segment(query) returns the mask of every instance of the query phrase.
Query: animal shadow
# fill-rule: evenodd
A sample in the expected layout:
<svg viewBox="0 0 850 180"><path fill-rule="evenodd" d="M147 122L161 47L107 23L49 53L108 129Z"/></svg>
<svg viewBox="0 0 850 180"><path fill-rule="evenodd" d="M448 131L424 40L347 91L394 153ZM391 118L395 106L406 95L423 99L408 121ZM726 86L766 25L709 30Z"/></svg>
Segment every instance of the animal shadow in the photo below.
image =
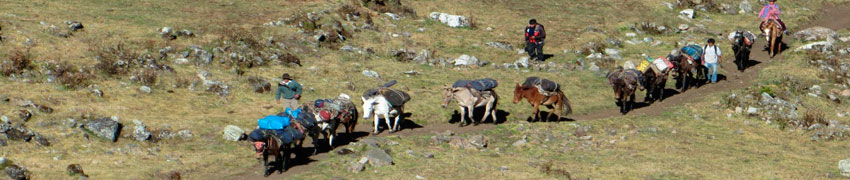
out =
<svg viewBox="0 0 850 180"><path fill-rule="evenodd" d="M473 123L477 122L480 123L484 123L489 122L494 124L495 125L501 124L505 122L506 122L507 118L510 114L509 112L502 110L497 109L495 113L496 113L496 120L494 120L490 117L483 117L485 113L485 107L479 107L477 108L476 108L474 113L473 115L473 119L469 122ZM459 111L455 109L449 121L450 124L460 123L461 121L461 116ZM481 119L484 118L486 119Z"/></svg>
<svg viewBox="0 0 850 180"><path fill-rule="evenodd" d="M547 111L540 111L540 114L541 118L536 120L533 119L533 115L529 116L527 119L528 122L556 122L554 123L563 122L571 122L576 120L566 117L562 116L561 118L558 118L558 116Z"/></svg>

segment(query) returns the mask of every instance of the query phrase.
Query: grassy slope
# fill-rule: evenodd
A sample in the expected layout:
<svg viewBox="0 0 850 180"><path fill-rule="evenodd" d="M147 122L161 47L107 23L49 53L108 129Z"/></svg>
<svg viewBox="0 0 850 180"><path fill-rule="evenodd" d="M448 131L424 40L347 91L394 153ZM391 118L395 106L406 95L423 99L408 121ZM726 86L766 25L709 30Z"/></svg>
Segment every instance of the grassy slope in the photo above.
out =
<svg viewBox="0 0 850 180"><path fill-rule="evenodd" d="M26 91L3 91L4 95L32 99L37 102L47 102L58 111L49 115L40 113L28 126L52 139L55 146L39 147L31 143L13 143L0 153L31 169L40 180L63 177L65 164L80 163L92 177L108 179L148 177L152 172L182 169L189 178L202 178L217 174L239 173L254 163L244 146L236 143L222 143L219 136L221 128L231 123L245 128L252 127L255 118L278 110L266 110L259 107L271 103L271 96L251 93L247 85L226 69L177 65L175 74L164 74L152 95L139 94L135 84L121 84L128 79L100 78L97 84L107 93L105 98L95 98L85 90L68 90L52 84L2 80L1 89L26 88ZM363 77L358 73L365 69L376 70L385 79L398 79L416 98L407 109L413 113L412 120L420 124L445 123L451 112L437 108L439 87L461 78L493 77L500 80L503 85L497 89L505 99L510 97L512 84L527 76L543 76L565 84L565 90L575 105L575 113L581 114L612 107L609 90L602 79L590 72L559 72L555 73L494 71L490 68L470 69L448 69L394 62L383 56L387 49L407 47L435 49L439 56L456 57L461 54L469 54L498 64L512 62L522 56L513 51L495 50L483 44L489 41L506 41L519 44L518 35L528 18L535 17L545 24L549 33L546 51L556 55L551 61L562 63L573 62L576 55L562 53L562 49L579 49L584 42L597 41L605 38L603 34L581 31L589 25L608 31L612 37L624 37L623 27L647 19L675 26L683 21L672 16L676 13L655 0L635 2L605 1L561 2L545 1L532 5L508 1L422 1L408 2L421 16L396 22L382 16L375 18L382 31L357 33L349 44L377 49L381 56L369 58L323 49L313 53L298 54L305 62L305 67L317 66L316 72L301 68L265 67L250 70L247 74L272 78L284 72L293 72L306 87L315 89L305 94L305 99L334 96L341 92L354 95L381 82ZM123 41L134 47L150 42L158 47L169 45L181 49L193 44L203 44L216 39L214 32L223 25L253 27L273 19L286 17L299 10L307 12L336 7L340 2L240 1L209 1L202 3L191 1L92 1L74 2L36 1L3 1L0 10L16 17L4 15L2 32L13 40L4 44L0 54L30 37L38 43L32 50L38 63L53 60L67 61L80 65L90 65L96 63L86 48ZM684 133L706 134L740 125L717 119L704 128L681 129L679 135L668 137L638 136L627 140L606 151L577 151L573 153L543 153L550 149L505 150L510 154L496 157L461 151L439 154L435 160L397 157L398 165L380 170L385 178L411 178L408 173L441 174L445 177L457 177L455 173L465 173L472 177L490 176L505 159L558 158L558 165L581 177L642 175L637 177L662 176L666 173L676 175L683 171L664 171L670 167L682 167L672 163L687 159L689 151L660 151L658 144L683 141ZM154 144L137 143L124 139L117 143L84 140L80 135L55 124L68 117L76 117L86 112L108 116L117 115L129 126L131 118L142 120L154 129L168 124L173 130L191 128L197 137L189 141L176 140ZM234 94L225 99L197 91L170 88L176 76L193 76L197 69L210 70L214 79L227 81L234 89ZM474 16L480 29L454 29L423 19L431 11ZM41 31L40 20L57 25L66 20L78 20L86 24L86 30L69 39L57 38ZM662 126L691 127L698 124L679 124L671 116L639 118L635 120L611 120L578 123L616 127L624 121L630 121L637 126ZM166 43L158 39L154 30L162 26L193 29L201 35L197 38ZM645 52L657 55L667 52L681 36L654 37L669 43L645 50L643 46L626 46L622 55L628 59ZM503 178L550 177L538 174L533 167L525 167L525 162L517 161ZM734 21L743 17L710 14L715 21L704 23L708 26L738 27L747 26L749 21ZM525 104L513 105L503 100L500 107L511 113L508 122L522 121L530 111ZM701 153L728 152L710 143L733 137L716 135L719 139L691 142ZM747 144L751 149L780 140L756 134L776 134L771 128L754 128L753 139L764 144ZM443 148L417 149L427 138L402 139L399 148L408 147L417 151L441 152ZM142 152L136 155L108 155L104 152L137 144ZM814 11L796 10L787 13L786 20L811 15ZM267 34L278 35L295 32L291 27L267 29ZM389 37L387 33L412 32L410 40ZM355 82L357 91L344 90L342 81ZM425 74L409 78L400 73L413 69ZM9 114L19 108L0 104L1 112ZM517 124L510 124L488 133L501 134ZM510 144L517 134L493 143ZM167 161L165 156L180 157L182 164ZM727 168L725 178L737 174L737 168ZM552 131L570 130L568 124L555 126ZM704 35L697 34L686 40L700 42ZM802 143L790 147L800 147L805 138L787 134L787 139L799 138ZM818 9L816 2L797 5ZM696 173L685 175L710 178L715 176ZM434 169L412 165L430 163ZM639 164L610 162L623 159ZM319 176L318 172L310 172L303 177ZM423 33L414 32L420 27L429 28ZM472 155L475 161L459 161ZM371 177L371 173L363 173L355 177ZM647 153L634 158L627 158L635 153ZM549 125L535 124L529 126L542 128ZM161 151L145 152L156 147ZM737 163L745 168L752 164ZM696 166L690 170L700 170L702 166ZM792 27L797 23L787 20ZM164 90L175 90L172 95ZM361 121L361 126L371 122Z"/></svg>

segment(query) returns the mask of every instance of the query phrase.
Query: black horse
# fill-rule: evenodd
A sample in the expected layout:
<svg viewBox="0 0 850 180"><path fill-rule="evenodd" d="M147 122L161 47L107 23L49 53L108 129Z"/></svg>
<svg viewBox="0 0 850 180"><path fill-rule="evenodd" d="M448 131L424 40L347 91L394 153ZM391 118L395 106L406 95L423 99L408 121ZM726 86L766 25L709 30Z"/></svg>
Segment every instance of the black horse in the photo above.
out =
<svg viewBox="0 0 850 180"><path fill-rule="evenodd" d="M742 72L749 66L749 60L752 46L752 42L748 42L754 40L750 35L741 30L737 30L733 36L732 44L732 48L735 54L735 63L739 71Z"/></svg>
<svg viewBox="0 0 850 180"><path fill-rule="evenodd" d="M657 100L662 102L664 98L664 89L667 82L668 75L669 74L665 72L662 76L657 76L655 72L651 68L647 68L647 69L643 74L645 82L644 82L646 89L646 94L644 102L653 102Z"/></svg>

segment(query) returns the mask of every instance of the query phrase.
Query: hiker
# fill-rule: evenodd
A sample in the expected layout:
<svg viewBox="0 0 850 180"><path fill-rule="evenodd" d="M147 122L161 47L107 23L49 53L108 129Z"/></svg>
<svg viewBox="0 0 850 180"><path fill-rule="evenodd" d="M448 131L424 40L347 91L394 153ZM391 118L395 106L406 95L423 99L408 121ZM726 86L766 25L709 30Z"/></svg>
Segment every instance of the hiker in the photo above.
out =
<svg viewBox="0 0 850 180"><path fill-rule="evenodd" d="M284 73L282 76L283 80L279 83L277 92L275 93L277 102L278 104L282 104L285 108L298 109L298 100L301 98L302 88L300 84L292 79L288 73ZM281 103L281 97L284 100Z"/></svg>
<svg viewBox="0 0 850 180"><path fill-rule="evenodd" d="M536 19L531 19L528 25L525 30L525 39L527 43L526 50L532 60L542 61L544 57L543 58L543 53L544 39L546 38L546 34L543 25L537 23Z"/></svg>
<svg viewBox="0 0 850 180"><path fill-rule="evenodd" d="M759 14L759 18L761 18L760 29L763 29L764 25L767 21L772 19L777 21L781 26L783 31L787 30L786 26L779 16L781 14L781 10L778 4L776 4L776 0L769 0L769 2L763 6L763 7Z"/></svg>
<svg viewBox="0 0 850 180"><path fill-rule="evenodd" d="M722 56L720 49L715 46L715 41L713 38L709 38L706 45L703 49L703 65L709 70L708 74L708 78L712 84L717 82L717 73L718 67L721 62Z"/></svg>

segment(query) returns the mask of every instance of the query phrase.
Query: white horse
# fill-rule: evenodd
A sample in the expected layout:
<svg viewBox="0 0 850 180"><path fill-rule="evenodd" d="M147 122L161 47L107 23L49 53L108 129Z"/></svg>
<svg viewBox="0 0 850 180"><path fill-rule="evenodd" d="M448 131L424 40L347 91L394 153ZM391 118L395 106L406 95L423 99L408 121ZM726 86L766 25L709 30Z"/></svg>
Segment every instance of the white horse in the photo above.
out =
<svg viewBox="0 0 850 180"><path fill-rule="evenodd" d="M488 116L492 117L494 124L496 121L496 114L497 96L495 91L486 91L490 94L483 94L483 91L479 98L473 95L472 89L461 87L454 88L446 87L443 94L444 98L443 102L441 106L446 107L450 103L452 99L456 100L460 109L461 117L461 122L459 123L459 127L469 124L465 121L466 113L465 109L469 111L468 115L469 119L477 125L485 120ZM485 106L485 113L480 121L476 121L473 119L474 113L474 108Z"/></svg>
<svg viewBox="0 0 850 180"><path fill-rule="evenodd" d="M361 97L362 101L363 101L364 119L367 119L373 116L374 128L373 134L378 134L379 119L380 121L379 115L383 115L387 125L389 128L391 133L395 132L399 130L399 121L403 112L403 105L396 106L392 106L383 95L377 95L369 97ZM391 117L395 117L394 118L395 123L391 124Z"/></svg>

